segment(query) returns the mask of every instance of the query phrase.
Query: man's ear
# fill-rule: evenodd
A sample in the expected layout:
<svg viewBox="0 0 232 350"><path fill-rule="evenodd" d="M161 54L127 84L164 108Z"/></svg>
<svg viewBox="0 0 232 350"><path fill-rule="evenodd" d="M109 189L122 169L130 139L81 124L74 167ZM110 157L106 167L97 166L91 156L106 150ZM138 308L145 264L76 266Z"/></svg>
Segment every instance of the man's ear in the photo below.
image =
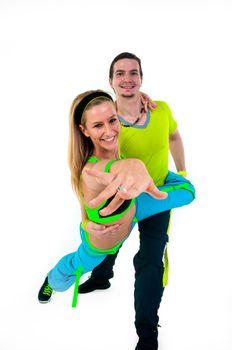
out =
<svg viewBox="0 0 232 350"><path fill-rule="evenodd" d="M112 88L113 88L112 84L112 80L113 79L109 78L109 83L111 87Z"/></svg>
<svg viewBox="0 0 232 350"><path fill-rule="evenodd" d="M89 133L87 131L84 126L80 125L79 126L79 127L82 133L87 137L89 137Z"/></svg>

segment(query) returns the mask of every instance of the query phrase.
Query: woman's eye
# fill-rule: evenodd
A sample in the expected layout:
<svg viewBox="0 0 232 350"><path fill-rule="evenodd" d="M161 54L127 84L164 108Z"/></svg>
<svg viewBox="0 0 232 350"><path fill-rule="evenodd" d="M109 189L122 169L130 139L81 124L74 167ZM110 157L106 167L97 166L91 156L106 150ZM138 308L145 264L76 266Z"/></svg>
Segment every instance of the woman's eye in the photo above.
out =
<svg viewBox="0 0 232 350"><path fill-rule="evenodd" d="M100 128L101 126L101 124L98 124L94 125L94 128Z"/></svg>

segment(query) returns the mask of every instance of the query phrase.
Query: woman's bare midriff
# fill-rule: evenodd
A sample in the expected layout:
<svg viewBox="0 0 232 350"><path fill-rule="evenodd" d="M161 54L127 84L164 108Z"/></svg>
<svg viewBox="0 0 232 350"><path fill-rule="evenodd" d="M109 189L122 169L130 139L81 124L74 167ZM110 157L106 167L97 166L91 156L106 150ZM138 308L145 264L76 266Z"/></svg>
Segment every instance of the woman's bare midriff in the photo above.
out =
<svg viewBox="0 0 232 350"><path fill-rule="evenodd" d="M127 213L126 213L120 218L108 224L104 224L105 226L109 226L115 224L119 224L120 228L115 232L111 233L110 237L102 238L98 238L90 234L89 235L89 240L92 245L97 248L100 249L104 250L112 248L122 241L127 237L130 232L131 225L135 214L135 210L136 210L134 203L132 206Z"/></svg>
<svg viewBox="0 0 232 350"><path fill-rule="evenodd" d="M114 247L128 236L135 213L136 208L134 203L129 210L120 218L114 221L109 222L104 224L104 226L109 226L117 224L121 226L114 232L110 233L110 236L104 237L99 238L89 233L88 234L90 243L95 247L99 249L106 250ZM82 185L82 189L85 203L87 203L94 198L96 198L101 191L105 188L105 185L99 185L97 190L90 189L83 180ZM89 163L87 167L93 167L93 163Z"/></svg>

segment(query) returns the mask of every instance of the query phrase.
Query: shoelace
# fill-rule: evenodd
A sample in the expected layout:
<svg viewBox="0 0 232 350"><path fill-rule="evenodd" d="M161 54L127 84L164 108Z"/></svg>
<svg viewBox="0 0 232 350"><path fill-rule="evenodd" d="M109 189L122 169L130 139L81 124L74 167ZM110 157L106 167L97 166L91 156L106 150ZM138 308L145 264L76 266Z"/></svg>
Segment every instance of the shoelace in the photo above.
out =
<svg viewBox="0 0 232 350"><path fill-rule="evenodd" d="M82 273L83 267L81 266L79 266L77 272L75 273L76 275L76 280L75 282L74 291L72 303L72 307L75 308L77 304L78 297L78 293L79 283Z"/></svg>
<svg viewBox="0 0 232 350"><path fill-rule="evenodd" d="M47 284L43 291L43 294L49 296L51 296L53 291L53 289L49 286L51 285Z"/></svg>

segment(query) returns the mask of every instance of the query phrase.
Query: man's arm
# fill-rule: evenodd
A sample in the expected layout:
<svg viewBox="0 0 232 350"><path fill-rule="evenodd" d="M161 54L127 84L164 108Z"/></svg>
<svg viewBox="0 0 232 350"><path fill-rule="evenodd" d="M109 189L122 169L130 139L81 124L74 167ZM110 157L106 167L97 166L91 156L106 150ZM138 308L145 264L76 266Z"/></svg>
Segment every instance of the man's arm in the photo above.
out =
<svg viewBox="0 0 232 350"><path fill-rule="evenodd" d="M174 161L177 171L186 171L185 160L184 148L183 144L179 131L176 129L169 137L169 145L170 151Z"/></svg>

